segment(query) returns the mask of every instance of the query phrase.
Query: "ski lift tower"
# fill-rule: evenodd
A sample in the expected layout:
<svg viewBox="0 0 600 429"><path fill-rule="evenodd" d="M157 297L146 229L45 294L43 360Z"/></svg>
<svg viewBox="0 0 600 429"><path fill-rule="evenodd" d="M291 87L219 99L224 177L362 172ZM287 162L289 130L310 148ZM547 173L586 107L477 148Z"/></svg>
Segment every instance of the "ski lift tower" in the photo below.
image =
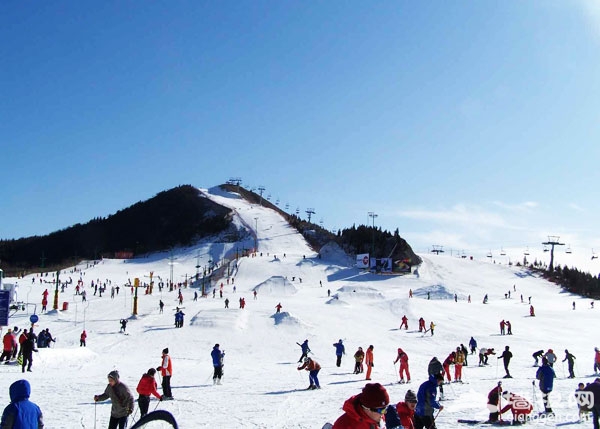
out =
<svg viewBox="0 0 600 429"><path fill-rule="evenodd" d="M307 207L306 212L308 216L308 221L310 224L311 220L311 215L314 214L315 214L315 212L314 208L308 208Z"/></svg>
<svg viewBox="0 0 600 429"><path fill-rule="evenodd" d="M560 243L559 240L559 236L548 236L548 240L549 241L541 243L545 246L551 246L550 251L550 258L549 271L553 271L554 247L560 245L564 245L564 243Z"/></svg>
<svg viewBox="0 0 600 429"><path fill-rule="evenodd" d="M439 253L444 253L443 246L439 245L432 245L432 248L431 253L437 253L435 254L439 255Z"/></svg>
<svg viewBox="0 0 600 429"><path fill-rule="evenodd" d="M260 197L260 203L259 203L262 207L262 197L264 190L265 192L265 187L262 185L261 185L256 189L259 191Z"/></svg>

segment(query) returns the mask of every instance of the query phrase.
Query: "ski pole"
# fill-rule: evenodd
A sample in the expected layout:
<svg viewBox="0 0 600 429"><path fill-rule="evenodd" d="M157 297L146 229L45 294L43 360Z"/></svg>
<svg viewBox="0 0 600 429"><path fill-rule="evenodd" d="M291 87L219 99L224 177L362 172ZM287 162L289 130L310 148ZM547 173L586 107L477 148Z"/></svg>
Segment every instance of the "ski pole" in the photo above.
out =
<svg viewBox="0 0 600 429"><path fill-rule="evenodd" d="M439 415L441 411L441 409L438 409L438 411L435 416L434 415L431 424L428 428L428 429L435 428L435 421Z"/></svg>
<svg viewBox="0 0 600 429"><path fill-rule="evenodd" d="M497 359L496 375L496 378L498 378L498 373L499 363L499 359Z"/></svg>

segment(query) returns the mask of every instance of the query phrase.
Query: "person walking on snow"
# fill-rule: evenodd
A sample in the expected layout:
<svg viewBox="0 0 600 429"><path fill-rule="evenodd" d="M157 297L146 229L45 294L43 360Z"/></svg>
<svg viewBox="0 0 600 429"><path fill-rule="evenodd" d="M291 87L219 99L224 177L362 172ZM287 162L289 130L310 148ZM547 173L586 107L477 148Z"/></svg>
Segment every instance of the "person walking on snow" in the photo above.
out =
<svg viewBox="0 0 600 429"><path fill-rule="evenodd" d="M574 369L574 364L575 356L570 353L569 353L568 349L565 349L565 357L562 362L568 361L569 378L575 378Z"/></svg>
<svg viewBox="0 0 600 429"><path fill-rule="evenodd" d="M431 333L431 337L432 336L434 335L434 331L435 325L433 321L430 322L430 327L429 329Z"/></svg>
<svg viewBox="0 0 600 429"><path fill-rule="evenodd" d="M406 383L411 381L409 369L408 359L408 355L404 352L402 348L398 348L397 352L398 352L397 356L393 363L396 364L399 360L400 362L399 374L400 378L400 383L405 383L404 375L406 374Z"/></svg>
<svg viewBox="0 0 600 429"><path fill-rule="evenodd" d="M309 386L306 390L320 389L320 386L318 378L318 374L321 368L321 367L317 362L308 357L303 360L304 361L303 365L297 368L299 371L303 369L309 372Z"/></svg>
<svg viewBox="0 0 600 429"><path fill-rule="evenodd" d="M504 367L506 374L503 378L512 378L509 371L508 367L511 359L513 355L512 354L509 350L509 346L505 346L505 349L503 353L496 359L501 359L502 357L503 361Z"/></svg>
<svg viewBox="0 0 600 429"><path fill-rule="evenodd" d="M83 330L80 336L80 347L86 347L86 341L87 335L86 330Z"/></svg>
<svg viewBox="0 0 600 429"><path fill-rule="evenodd" d="M143 374L137 386L136 390L139 395L138 400L138 404L140 411L140 417L145 416L148 412L149 405L150 401L150 395L154 395L158 400L162 400L162 396L158 393L157 389L157 385L156 381L154 377L156 373L156 368L150 368L147 373Z"/></svg>
<svg viewBox="0 0 600 429"><path fill-rule="evenodd" d="M220 344L215 344L211 353L212 361L214 369L213 380L213 384L221 385L221 380L223 373L223 364L225 352L220 350Z"/></svg>
<svg viewBox="0 0 600 429"><path fill-rule="evenodd" d="M471 354L475 354L475 353L477 349L477 342L474 338L473 336L470 338L469 345L471 353Z"/></svg>
<svg viewBox="0 0 600 429"><path fill-rule="evenodd" d="M109 422L108 429L122 429L126 428L128 416L132 414L134 405L134 399L128 387L124 384L120 382L118 371L114 370L108 374L108 384L104 392L101 394L94 396L94 402L100 402L111 398L111 414Z"/></svg>
<svg viewBox="0 0 600 429"><path fill-rule="evenodd" d="M505 323L506 323L507 336L508 335L512 335L512 326L511 322L507 320Z"/></svg>
<svg viewBox="0 0 600 429"><path fill-rule="evenodd" d="M371 376L372 368L374 367L373 354L374 346L370 345L367 350L365 357L365 363L367 367L366 380L371 380Z"/></svg>
<svg viewBox="0 0 600 429"><path fill-rule="evenodd" d="M544 357L542 360L542 366L538 368L536 373L536 377L539 381L539 388L542 393L542 398L544 405L545 409L545 413L552 413L552 409L549 400L549 396L553 389L553 382L556 377L556 375L553 369L549 364L548 360Z"/></svg>
<svg viewBox="0 0 600 429"><path fill-rule="evenodd" d="M275 308L276 308L276 313L280 313L282 307L281 303L278 303Z"/></svg>
<svg viewBox="0 0 600 429"><path fill-rule="evenodd" d="M500 335L505 335L505 322L503 319L500 323Z"/></svg>
<svg viewBox="0 0 600 429"><path fill-rule="evenodd" d="M434 410L435 409L443 410L444 407L436 400L438 386L442 384L444 379L442 374L438 374L436 375L430 376L429 380L421 384L418 390L417 397L417 405L415 411L415 429L436 429L435 420L433 416Z"/></svg>
<svg viewBox="0 0 600 429"><path fill-rule="evenodd" d="M466 360L465 355L461 347L460 346L456 348L456 352L454 366L455 373L454 376L454 381L457 382L462 382L462 368L464 364L465 366Z"/></svg>
<svg viewBox="0 0 600 429"><path fill-rule="evenodd" d="M171 383L170 385L172 374L172 361L169 355L169 349L165 348L162 352L162 356L161 357L162 361L160 366L155 369L161 372L162 380L163 400L172 400L173 398L171 390Z"/></svg>
<svg viewBox="0 0 600 429"><path fill-rule="evenodd" d="M337 343L333 343L333 347L335 347L336 351L335 350L336 358L336 366L339 367L341 366L342 355L346 354L345 353L345 348L341 338Z"/></svg>

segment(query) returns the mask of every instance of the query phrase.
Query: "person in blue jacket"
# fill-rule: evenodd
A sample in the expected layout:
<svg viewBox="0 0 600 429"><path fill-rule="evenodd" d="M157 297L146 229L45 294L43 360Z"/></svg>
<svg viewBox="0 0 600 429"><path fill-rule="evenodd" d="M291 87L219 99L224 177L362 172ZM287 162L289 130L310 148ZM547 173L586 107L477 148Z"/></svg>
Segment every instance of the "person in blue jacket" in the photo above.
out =
<svg viewBox="0 0 600 429"><path fill-rule="evenodd" d="M421 429L425 428L432 429L436 429L434 415L433 417L434 409L442 410L444 408L436 399L438 386L442 384L444 379L442 374L438 373L430 376L429 380L421 384L418 390L417 397L417 405L415 411L415 429Z"/></svg>
<svg viewBox="0 0 600 429"><path fill-rule="evenodd" d="M476 352L477 348L477 341L473 338L475 337L471 337L469 342L469 346L471 351L471 354L473 354Z"/></svg>
<svg viewBox="0 0 600 429"><path fill-rule="evenodd" d="M338 342L333 344L336 350L335 354L336 354L337 359L336 360L336 366L339 367L341 366L342 355L345 354L345 348L341 339L340 338Z"/></svg>
<svg viewBox="0 0 600 429"><path fill-rule="evenodd" d="M11 384L9 391L11 402L4 410L1 418L0 427L5 428L39 429L44 427L42 412L38 406L29 400L31 389L29 382L24 380L18 380Z"/></svg>
<svg viewBox="0 0 600 429"><path fill-rule="evenodd" d="M547 359L544 356L542 359L542 366L538 368L536 373L536 377L539 381L539 388L542 393L542 397L546 413L553 413L549 400L549 395L553 389L553 382L556 376L556 375L553 369L550 365Z"/></svg>
<svg viewBox="0 0 600 429"><path fill-rule="evenodd" d="M305 339L303 343L302 344L298 343L295 344L298 344L301 348L302 354L299 359L298 362L299 363L303 362L304 360L307 356L310 351L310 349L308 345L308 339Z"/></svg>
<svg viewBox="0 0 600 429"><path fill-rule="evenodd" d="M214 369L213 384L221 385L221 378L223 374L223 361L225 352L220 350L220 344L215 344L211 353Z"/></svg>

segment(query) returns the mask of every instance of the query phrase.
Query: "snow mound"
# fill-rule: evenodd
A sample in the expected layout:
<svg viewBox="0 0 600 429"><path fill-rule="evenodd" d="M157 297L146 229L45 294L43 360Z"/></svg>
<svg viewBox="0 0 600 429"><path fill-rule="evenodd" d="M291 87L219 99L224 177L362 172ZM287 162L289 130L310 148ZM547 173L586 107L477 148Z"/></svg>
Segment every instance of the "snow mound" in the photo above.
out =
<svg viewBox="0 0 600 429"><path fill-rule="evenodd" d="M283 276L273 276L268 279L257 285L252 290L262 295L281 295L288 296L293 295L297 293L297 288Z"/></svg>
<svg viewBox="0 0 600 429"><path fill-rule="evenodd" d="M333 295L327 302L326 300L326 304L333 305L340 305L345 306L349 305L346 301L340 300L338 296L337 295Z"/></svg>
<svg viewBox="0 0 600 429"><path fill-rule="evenodd" d="M444 300L449 299L454 299L454 293L449 291L444 285L440 284L436 284L418 289L412 292L414 296L423 298L427 299L428 293L431 300L432 299Z"/></svg>
<svg viewBox="0 0 600 429"><path fill-rule="evenodd" d="M348 267L353 266L354 262L352 257L351 257L335 242L331 241L325 245L320 249L321 258L326 261Z"/></svg>
<svg viewBox="0 0 600 429"><path fill-rule="evenodd" d="M384 295L380 293L377 289L367 286L353 285L355 286L344 286L338 289L338 290L334 297L346 299L352 299L354 298L363 299L367 298L372 299L383 299Z"/></svg>
<svg viewBox="0 0 600 429"><path fill-rule="evenodd" d="M276 313L271 316L274 320L275 321L275 325L285 324L286 325L296 325L300 326L301 322L296 318L292 316L287 312L279 312L281 313Z"/></svg>

